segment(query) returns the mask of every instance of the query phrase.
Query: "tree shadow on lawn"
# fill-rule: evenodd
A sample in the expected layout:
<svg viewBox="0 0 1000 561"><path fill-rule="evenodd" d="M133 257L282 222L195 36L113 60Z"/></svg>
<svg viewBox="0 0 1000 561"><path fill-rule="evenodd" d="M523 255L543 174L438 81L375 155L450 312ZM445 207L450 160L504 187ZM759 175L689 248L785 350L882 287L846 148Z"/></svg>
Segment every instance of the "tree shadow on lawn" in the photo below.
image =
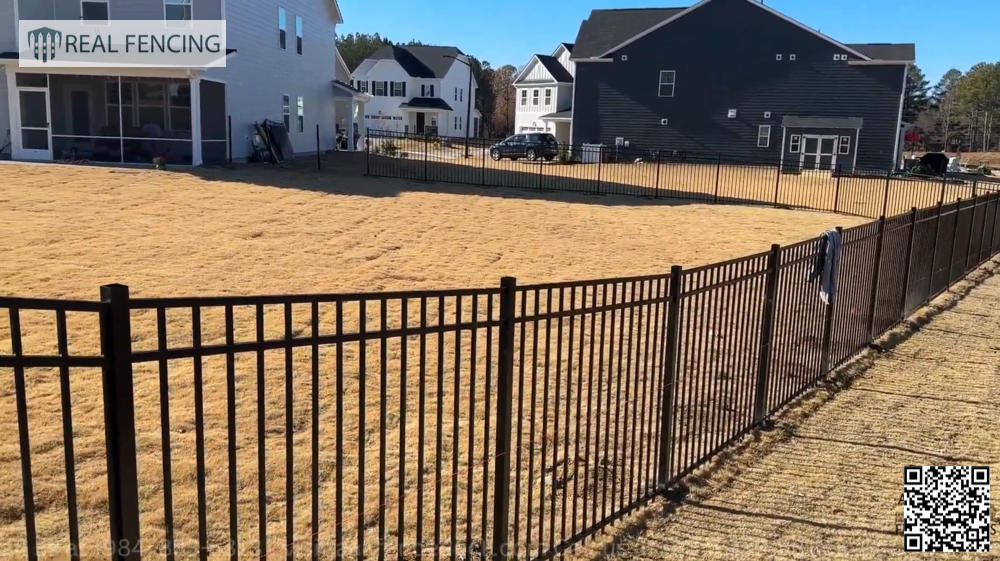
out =
<svg viewBox="0 0 1000 561"><path fill-rule="evenodd" d="M507 169L485 168L459 164L454 164L371 156L371 175L366 175L366 155L362 153L331 153L321 157L322 170L316 170L316 158L303 158L277 166L266 164L236 164L229 166L209 166L173 172L188 173L206 181L242 182L262 186L295 189L378 198L393 197L406 192L418 192L486 196L514 199L551 201L606 206L674 206L713 203L769 207L789 210L793 207L756 200L721 196L716 199L714 194L638 186L631 182L563 176L543 173L547 167L561 165L554 163L533 164L510 162Z"/></svg>

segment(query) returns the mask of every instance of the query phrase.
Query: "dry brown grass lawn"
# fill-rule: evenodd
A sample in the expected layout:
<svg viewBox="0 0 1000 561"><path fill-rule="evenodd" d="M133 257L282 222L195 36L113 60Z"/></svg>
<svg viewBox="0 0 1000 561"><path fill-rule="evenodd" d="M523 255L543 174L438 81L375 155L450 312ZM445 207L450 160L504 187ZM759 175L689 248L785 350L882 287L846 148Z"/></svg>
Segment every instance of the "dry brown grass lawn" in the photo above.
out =
<svg viewBox="0 0 1000 561"><path fill-rule="evenodd" d="M579 551L579 559L807 561L825 559L861 561L908 559L898 527L902 519L903 467L914 465L985 465L1000 470L1000 350L994 336L1000 325L1000 284L995 261L986 266L993 270L979 288L965 281L911 319L919 330L900 328L879 340L889 350L879 355L870 355L847 367L835 384L813 391L777 420L776 431L756 435L738 451L691 479L692 493L680 506L660 502L608 533L603 540ZM927 559L959 559L974 561L997 558L995 533L992 554L927 554ZM1000 528L1000 515L995 507L991 512L994 531ZM981 280L986 274L981 270L971 275ZM993 497L1000 487L993 476Z"/></svg>
<svg viewBox="0 0 1000 561"><path fill-rule="evenodd" d="M359 177L342 171L323 173L254 167L176 172L41 165L3 164L0 173L0 294L96 300L101 283L127 283L136 297L350 292L400 289L496 286L501 275L514 275L523 283L667 272L671 264L698 265L765 250L770 244L800 241L834 225L852 226L864 220L820 213L615 197L472 188ZM57 372L39 368L28 373L28 395L40 544L43 558L62 558L66 541L65 486ZM83 558L102 558L107 537L100 372L76 368L71 376ZM169 363L175 523L181 559L191 558L197 540L192 371L190 360ZM163 520L158 385L155 363L135 368L143 540L150 552L163 545ZM222 356L204 360L209 541L216 553L228 539L225 364ZM253 356L237 356L239 532L243 555L255 552L257 483L255 422L257 406ZM280 551L284 538L284 356L268 355L266 368L268 524L272 551ZM378 391L382 389L395 404L401 399L397 372L392 370L385 389L377 381L380 348L372 343L364 351L370 362L365 435L359 435L357 397L346 397L346 440L367 448L365 525L377 519ZM308 543L310 353L294 352L295 542ZM0 443L0 559L22 558L24 533L17 437ZM331 528L332 396L331 353L324 349L321 386L322 500L321 528L327 538ZM52 353L53 317L23 312L25 353ZM481 432L483 406L470 415L464 402L453 408L449 377L444 395L429 390L428 401L439 406L446 421L459 415L463 429L473 421ZM95 318L70 316L70 345L74 352L95 351ZM8 436L17 434L12 376L5 370L0 385L0 427ZM169 345L191 344L191 312L182 310L168 315ZM133 343L136 348L155 347L155 323L140 314L134 318ZM221 340L221 309L202 318L205 344ZM253 340L252 313L236 309L236 340ZM268 337L282 334L281 310L267 310ZM462 468L466 465L463 442L444 434L443 456L462 448ZM353 540L356 505L346 507L345 535ZM2 353L10 353L9 325L0 318ZM345 478L359 477L354 450L348 454ZM309 309L294 309L296 333L308 321ZM349 394L356 396L358 372L348 369ZM347 363L356 363L360 351L357 346L346 348ZM387 361L399 361L398 341L390 344ZM417 415L409 414L405 430L412 436ZM390 417L389 435L398 434L399 418ZM410 469L405 482L411 498L415 476ZM331 325L331 309L322 309L321 322ZM407 521L414 521L412 500L406 500ZM406 395L407 410L414 411L416 396ZM483 480L469 482L478 498ZM349 318L345 329L356 329L356 318ZM442 501L453 496L446 482ZM392 492L387 511L397 509ZM468 395L466 376L459 395Z"/></svg>

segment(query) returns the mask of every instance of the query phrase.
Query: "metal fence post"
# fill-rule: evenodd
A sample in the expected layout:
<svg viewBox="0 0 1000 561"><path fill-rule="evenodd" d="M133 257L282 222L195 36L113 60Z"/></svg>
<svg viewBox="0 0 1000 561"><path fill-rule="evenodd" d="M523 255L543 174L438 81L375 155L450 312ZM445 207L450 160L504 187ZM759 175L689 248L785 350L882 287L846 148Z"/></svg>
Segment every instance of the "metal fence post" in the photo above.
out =
<svg viewBox="0 0 1000 561"><path fill-rule="evenodd" d="M423 178L424 182L428 180L428 161L429 163L428 146L429 141L428 139L428 135L425 133L423 137L424 153Z"/></svg>
<svg viewBox="0 0 1000 561"><path fill-rule="evenodd" d="M486 144L487 143L483 142L482 151L481 176L481 185L484 186L486 185L486 157L487 149Z"/></svg>
<svg viewBox="0 0 1000 561"><path fill-rule="evenodd" d="M718 202L719 196L721 165L722 158L721 154L717 154L717 161L715 179L715 185L713 199L714 202Z"/></svg>
<svg viewBox="0 0 1000 561"><path fill-rule="evenodd" d="M494 520L492 551L493 561L504 561L508 556L509 505L510 501L510 470L512 399L515 321L516 279L511 277L501 278L498 365L496 444L494 493Z"/></svg>
<svg viewBox="0 0 1000 561"><path fill-rule="evenodd" d="M941 194L940 199L943 203L946 199L947 174L946 173L942 175L941 188Z"/></svg>
<svg viewBox="0 0 1000 561"><path fill-rule="evenodd" d="M105 360L102 375L106 440L108 487L112 556L115 561L137 561L142 557L139 536L139 514L131 344L129 297L128 286L116 285L101 286L101 299L109 308L100 318L101 350Z"/></svg>
<svg viewBox="0 0 1000 561"><path fill-rule="evenodd" d="M761 330L761 335L754 408L754 423L758 424L764 421L767 415L767 400L768 382L774 318L776 306L776 298L779 279L780 263L780 245L774 244L771 248L767 261L768 272L765 289L765 297Z"/></svg>
<svg viewBox="0 0 1000 561"><path fill-rule="evenodd" d="M227 115L227 136L228 158L228 163L231 165L233 162L232 135L232 119L231 115Z"/></svg>
<svg viewBox="0 0 1000 561"><path fill-rule="evenodd" d="M891 171L886 171L886 177L884 193L884 198L882 211L880 216L884 218L888 212L888 202L890 186L891 178Z"/></svg>
<svg viewBox="0 0 1000 561"><path fill-rule="evenodd" d="M967 241L966 247L963 253L964 257L963 275L968 272L971 267L969 264L969 251L971 248L971 243L974 231L975 223L975 216L978 203L975 194L972 201L972 213L970 217L969 233ZM985 222L985 215L984 220Z"/></svg>
<svg viewBox="0 0 1000 561"><path fill-rule="evenodd" d="M371 129L366 129L365 144L366 171L365 175L371 175L371 164L370 166L371 146L372 142L371 135Z"/></svg>
<svg viewBox="0 0 1000 561"><path fill-rule="evenodd" d="M824 328L822 341L821 360L820 373L818 378L825 376L830 370L830 358L832 351L832 328L835 309L834 308L837 299L836 294L831 296L831 301L826 307L826 312L824 322ZM838 269L833 273L835 279L839 277L839 258L837 265ZM838 226L836 229L843 240L843 228Z"/></svg>
<svg viewBox="0 0 1000 561"><path fill-rule="evenodd" d="M940 227L943 203L940 200L937 205L937 210L935 223L934 244L930 261L929 284L928 294L933 294L934 278L936 271L935 267L940 241Z"/></svg>
<svg viewBox="0 0 1000 561"><path fill-rule="evenodd" d="M983 238L981 242L980 258L979 256L980 263L991 257L992 253L993 231L994 233L997 217L997 213L1000 212L1000 207L996 193L992 193L994 212L992 222L987 230L984 219ZM990 234L990 244L987 245L986 239L988 231Z"/></svg>
<svg viewBox="0 0 1000 561"><path fill-rule="evenodd" d="M957 242L958 225L960 214L962 197L959 197L956 202L955 217L953 228L953 233L951 247L949 254L947 273L947 289L950 289L952 285L952 273L954 266L955 247Z"/></svg>
<svg viewBox="0 0 1000 561"><path fill-rule="evenodd" d="M317 122L316 127L316 150L317 166L317 170L321 170L321 159L320 136L320 126Z"/></svg>
<svg viewBox="0 0 1000 561"><path fill-rule="evenodd" d="M899 318L901 322L906 316L906 307L908 292L910 285L910 280L912 253L914 242L918 209L914 205L911 209L910 226L910 230L907 243L906 256L906 260L904 266L903 285L901 309Z"/></svg>
<svg viewBox="0 0 1000 561"><path fill-rule="evenodd" d="M841 177L840 164L837 164L835 172L836 176L835 187L835 196L833 208L833 212L836 213L839 211L839 201L841 185Z"/></svg>
<svg viewBox="0 0 1000 561"><path fill-rule="evenodd" d="M603 155L604 145L599 145L599 152L597 172L597 185L596 190L597 194L601 194L601 175L603 159Z"/></svg>
<svg viewBox="0 0 1000 561"><path fill-rule="evenodd" d="M978 184L978 179L974 179L972 191L972 195L974 199L977 196Z"/></svg>
<svg viewBox="0 0 1000 561"><path fill-rule="evenodd" d="M539 157L538 164L538 179L537 187L540 191L543 186L543 166L542 162L543 160Z"/></svg>
<svg viewBox="0 0 1000 561"><path fill-rule="evenodd" d="M673 460L672 450L673 442L672 424L674 387L677 375L680 307L680 298L683 276L683 268L679 266L672 266L669 281L669 296L667 326L664 344L664 374L663 399L661 408L659 454L657 468L657 487L661 492L666 490L667 485Z"/></svg>
<svg viewBox="0 0 1000 561"><path fill-rule="evenodd" d="M661 169L661 154L658 150L656 153L656 171L654 193L654 197L658 198L659 194L660 179Z"/></svg>
<svg viewBox="0 0 1000 561"><path fill-rule="evenodd" d="M868 343L871 344L875 340L874 327L877 298L880 278L881 262L883 250L886 219L883 215L878 222L878 230L875 253L873 264L873 269L867 318L867 325Z"/></svg>
<svg viewBox="0 0 1000 561"><path fill-rule="evenodd" d="M777 206L779 205L779 195L780 181L782 173L782 167L780 162L777 167L777 171L775 187L774 201L774 205Z"/></svg>

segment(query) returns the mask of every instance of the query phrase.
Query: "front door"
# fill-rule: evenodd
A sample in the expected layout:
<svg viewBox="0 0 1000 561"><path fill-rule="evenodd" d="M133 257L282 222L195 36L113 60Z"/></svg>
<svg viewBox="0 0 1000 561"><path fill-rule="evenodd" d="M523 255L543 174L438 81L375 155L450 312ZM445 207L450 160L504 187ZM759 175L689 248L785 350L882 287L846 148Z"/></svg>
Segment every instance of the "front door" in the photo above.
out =
<svg viewBox="0 0 1000 561"><path fill-rule="evenodd" d="M417 134L424 134L425 128L425 113L419 111L416 115L416 130Z"/></svg>
<svg viewBox="0 0 1000 561"><path fill-rule="evenodd" d="M816 135L803 135L800 159L800 167L803 169L830 170L834 168L836 164L836 157L838 140L838 136Z"/></svg>
<svg viewBox="0 0 1000 561"><path fill-rule="evenodd" d="M19 157L30 160L52 160L49 95L48 89L19 89L21 151Z"/></svg>

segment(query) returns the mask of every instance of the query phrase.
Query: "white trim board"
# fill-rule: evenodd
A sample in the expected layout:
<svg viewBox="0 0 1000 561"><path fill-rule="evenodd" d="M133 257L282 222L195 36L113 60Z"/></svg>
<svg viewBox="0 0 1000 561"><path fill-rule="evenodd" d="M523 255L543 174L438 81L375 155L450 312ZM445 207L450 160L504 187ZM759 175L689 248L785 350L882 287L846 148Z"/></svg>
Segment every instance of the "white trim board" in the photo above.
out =
<svg viewBox="0 0 1000 561"><path fill-rule="evenodd" d="M871 61L871 58L826 35L799 22L756 0L744 0L750 4L765 10L773 15L806 31L858 57L864 61ZM712 1L713 0L703 0L661 22L603 53L599 58L607 57L616 51L632 43L679 19Z"/></svg>

